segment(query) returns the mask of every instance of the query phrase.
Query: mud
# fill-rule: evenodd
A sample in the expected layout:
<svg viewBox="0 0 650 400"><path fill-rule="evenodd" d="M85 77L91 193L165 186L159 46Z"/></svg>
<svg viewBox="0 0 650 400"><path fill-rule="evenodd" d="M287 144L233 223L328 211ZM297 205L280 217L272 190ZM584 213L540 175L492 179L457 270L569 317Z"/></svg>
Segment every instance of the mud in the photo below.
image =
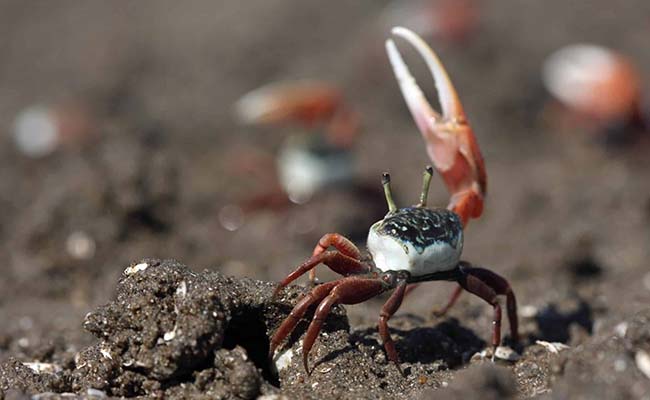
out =
<svg viewBox="0 0 650 400"><path fill-rule="evenodd" d="M642 398L650 388L650 384L635 365L635 353L650 349L650 308L617 324L599 339L588 339L575 349L547 342L528 342L542 330L530 333L521 358L517 362L493 361L480 354L486 343L454 320L430 325L415 317L402 318L393 333L397 340L404 376L386 358L375 328L351 329L343 307L339 306L328 318L311 356L311 374L303 370L301 338L307 323L301 323L272 361L268 357L270 336L305 290L293 285L276 298L271 298L276 285L268 282L227 277L218 272L196 272L177 262L145 259L126 267L117 285L115 299L87 314L82 327L96 337L96 343L77 352L72 359L56 357L56 348L36 356L37 362L25 363L11 357L0 366L0 387L9 398L17 391L41 398L52 392L82 395L99 394L110 397L219 398L253 399L263 396L283 395L289 398L427 398L440 392L451 398L516 398L519 391L528 396L545 393L550 398L582 396L612 398Z"/></svg>

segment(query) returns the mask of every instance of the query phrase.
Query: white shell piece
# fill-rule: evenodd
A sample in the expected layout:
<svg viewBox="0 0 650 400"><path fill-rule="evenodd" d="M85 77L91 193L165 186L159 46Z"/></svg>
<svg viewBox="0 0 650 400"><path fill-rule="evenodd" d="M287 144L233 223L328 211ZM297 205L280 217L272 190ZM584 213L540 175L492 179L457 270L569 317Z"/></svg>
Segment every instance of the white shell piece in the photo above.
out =
<svg viewBox="0 0 650 400"><path fill-rule="evenodd" d="M165 341L169 341L173 340L176 336L176 327L174 327L174 330L165 333L163 337L164 342Z"/></svg>
<svg viewBox="0 0 650 400"><path fill-rule="evenodd" d="M422 253L418 253L414 246L407 242L402 242L391 236L378 234L374 229L371 229L368 236L367 243L368 249L372 255L375 266L382 271L395 270L405 270L410 272L412 276L418 276L436 272L450 270L457 266L462 252L462 235L458 243L460 244L455 248L448 244L443 242L437 242L425 248Z"/></svg>
<svg viewBox="0 0 650 400"><path fill-rule="evenodd" d="M549 352L554 354L558 354L560 351L565 350L570 348L569 346L559 342L549 342L540 340L536 340L536 344L540 345L546 348Z"/></svg>
<svg viewBox="0 0 650 400"><path fill-rule="evenodd" d="M124 270L124 274L129 275L131 275L138 272L146 270L148 268L148 264L146 263L141 263L134 266L128 267L128 268Z"/></svg>
<svg viewBox="0 0 650 400"><path fill-rule="evenodd" d="M60 365L50 363L34 362L25 362L22 364L29 368L36 373L56 373L61 371L62 369Z"/></svg>
<svg viewBox="0 0 650 400"><path fill-rule="evenodd" d="M187 285L186 281L182 281L179 285L176 290L176 294L180 296L181 297L185 297L187 293Z"/></svg>
<svg viewBox="0 0 650 400"><path fill-rule="evenodd" d="M100 354L106 358L112 360L112 357L109 350L105 348L101 347L99 351L100 351Z"/></svg>
<svg viewBox="0 0 650 400"><path fill-rule="evenodd" d="M291 363L293 356L293 351L290 347L289 349L281 353L275 362L275 365L278 372L287 368L291 365Z"/></svg>

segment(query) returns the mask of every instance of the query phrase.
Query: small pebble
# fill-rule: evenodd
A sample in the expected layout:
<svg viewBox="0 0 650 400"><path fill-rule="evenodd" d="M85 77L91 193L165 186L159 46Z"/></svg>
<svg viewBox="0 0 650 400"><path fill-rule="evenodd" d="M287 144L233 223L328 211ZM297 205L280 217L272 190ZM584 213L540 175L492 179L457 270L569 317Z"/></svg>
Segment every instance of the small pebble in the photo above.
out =
<svg viewBox="0 0 650 400"><path fill-rule="evenodd" d="M549 342L540 340L536 340L536 344L540 345L546 348L550 353L557 354L562 350L565 350L571 348L567 345L559 342Z"/></svg>
<svg viewBox="0 0 650 400"><path fill-rule="evenodd" d="M505 346L500 346L496 348L495 357L502 360L509 361L513 362L519 360L521 357L514 350L509 347Z"/></svg>

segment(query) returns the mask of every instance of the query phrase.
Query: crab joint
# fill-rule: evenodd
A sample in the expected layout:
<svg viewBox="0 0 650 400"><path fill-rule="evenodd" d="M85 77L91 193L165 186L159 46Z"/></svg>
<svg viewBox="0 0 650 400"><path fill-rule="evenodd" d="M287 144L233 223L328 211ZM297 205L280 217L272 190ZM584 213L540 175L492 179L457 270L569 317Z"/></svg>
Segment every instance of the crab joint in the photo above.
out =
<svg viewBox="0 0 650 400"><path fill-rule="evenodd" d="M382 176L382 184L384 191L389 210L389 212L393 212L397 210L397 208L393 198L391 189L390 184L390 175L387 173L383 173Z"/></svg>
<svg viewBox="0 0 650 400"><path fill-rule="evenodd" d="M431 180L433 174L433 170L432 166L426 166L423 176L423 183L422 190L419 202L417 206L420 207L425 207L427 203L428 194Z"/></svg>

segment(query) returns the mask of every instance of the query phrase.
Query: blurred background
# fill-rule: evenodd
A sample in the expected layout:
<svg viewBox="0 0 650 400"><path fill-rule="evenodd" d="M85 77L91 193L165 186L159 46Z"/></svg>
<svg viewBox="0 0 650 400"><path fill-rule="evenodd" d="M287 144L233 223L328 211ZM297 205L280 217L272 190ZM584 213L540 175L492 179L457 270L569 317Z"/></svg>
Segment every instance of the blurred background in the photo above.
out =
<svg viewBox="0 0 650 400"><path fill-rule="evenodd" d="M439 54L458 91L483 152L488 173L488 194L484 217L468 225L464 257L510 278L521 304L534 311L578 303L582 330L590 334L598 320L635 311L650 300L650 137L642 119L650 88L650 4L647 0L502 1L370 1L338 2L273 0L225 1L211 2L0 1L0 360L10 355L35 355L53 340L56 346L79 346L91 339L79 330L84 313L110 299L119 276L130 263L145 257L175 258L197 270L208 269L265 280L278 280L309 256L317 240L326 232L341 232L363 247L368 227L386 212L380 185L380 172L390 171L399 205L414 204L418 198L423 167L430 162L389 66L383 47L393 25L416 29ZM358 113L360 123L352 145L344 148L351 174L341 183L321 188L295 204L288 199L277 179L277 158L291 136L318 137L326 130L321 124L241 124L233 106L245 93L270 83L306 79L326 82L342 92L346 106ZM544 64L556 50L580 42L607 47L633 65L639 93L619 115L601 117L574 111L544 86ZM432 306L442 304L453 286L440 283L425 285L404 304L403 312L426 314ZM490 314L480 301L465 296L455 316L487 336ZM415 76L437 108L434 83L419 57L403 43L398 43ZM374 325L380 300L349 308L352 323ZM429 203L445 207L449 197L441 181L435 176ZM597 68L598 62L579 62L581 68ZM607 74L599 70L582 73L589 76ZM611 98L597 89L595 98ZM320 267L319 277L333 277Z"/></svg>

